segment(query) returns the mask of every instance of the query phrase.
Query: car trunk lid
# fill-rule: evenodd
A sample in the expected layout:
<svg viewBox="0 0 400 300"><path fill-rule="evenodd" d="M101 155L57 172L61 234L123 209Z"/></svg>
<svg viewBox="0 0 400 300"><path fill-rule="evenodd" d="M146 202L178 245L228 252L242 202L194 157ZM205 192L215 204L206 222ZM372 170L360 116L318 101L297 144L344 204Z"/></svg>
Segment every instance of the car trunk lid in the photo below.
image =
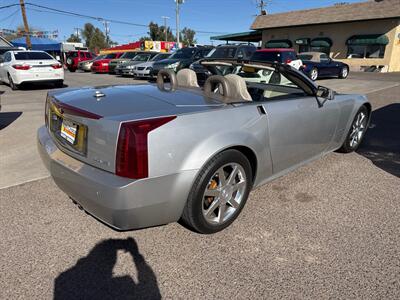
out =
<svg viewBox="0 0 400 300"><path fill-rule="evenodd" d="M171 92L160 91L155 85L127 85L125 86L111 86L89 87L78 89L67 89L49 93L48 122L50 131L60 148L77 159L94 166L110 172L115 172L115 166L116 148L121 122L177 115L215 108L225 105L217 101L204 97L201 92L196 93L186 90L179 90Z"/></svg>

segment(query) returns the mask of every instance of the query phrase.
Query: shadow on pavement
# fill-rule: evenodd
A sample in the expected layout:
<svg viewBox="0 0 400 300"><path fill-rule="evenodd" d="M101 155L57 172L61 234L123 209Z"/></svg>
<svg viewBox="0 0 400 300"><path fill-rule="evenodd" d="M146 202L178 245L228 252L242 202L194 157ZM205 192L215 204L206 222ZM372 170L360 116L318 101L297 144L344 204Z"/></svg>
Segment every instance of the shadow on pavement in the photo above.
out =
<svg viewBox="0 0 400 300"><path fill-rule="evenodd" d="M360 147L357 152L372 161L378 167L395 176L400 177L400 104L394 103L383 107L373 111L370 127L367 132Z"/></svg>
<svg viewBox="0 0 400 300"><path fill-rule="evenodd" d="M15 121L18 118L22 115L22 112L0 112L0 130L4 129L5 128Z"/></svg>
<svg viewBox="0 0 400 300"><path fill-rule="evenodd" d="M86 257L79 259L76 265L62 273L55 279L54 288L54 299L155 299L161 299L156 277L153 271L139 252L136 241L132 238L125 239L111 239L100 242L94 247ZM129 276L113 277L113 268L117 260L117 250L122 250L128 252L132 257L133 263L136 267L137 271L138 282L136 282Z"/></svg>

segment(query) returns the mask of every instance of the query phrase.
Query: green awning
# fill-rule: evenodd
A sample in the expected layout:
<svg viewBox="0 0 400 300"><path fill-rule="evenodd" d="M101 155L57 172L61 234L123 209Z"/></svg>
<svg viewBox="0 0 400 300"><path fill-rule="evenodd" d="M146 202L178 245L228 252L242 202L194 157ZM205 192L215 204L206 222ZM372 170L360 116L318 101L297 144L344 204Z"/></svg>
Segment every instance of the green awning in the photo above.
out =
<svg viewBox="0 0 400 300"><path fill-rule="evenodd" d="M371 34L369 35L355 35L351 37L347 40L347 45L372 45L370 44L377 45L386 45L390 42L387 36L383 34Z"/></svg>
<svg viewBox="0 0 400 300"><path fill-rule="evenodd" d="M281 39L283 40L271 40L267 42L266 41L265 48L291 48L293 44L292 43L291 41L286 39Z"/></svg>
<svg viewBox="0 0 400 300"><path fill-rule="evenodd" d="M332 46L332 40L330 38L326 38L322 37L320 38L316 38L311 41L311 46L314 47L328 47L328 48Z"/></svg>
<svg viewBox="0 0 400 300"><path fill-rule="evenodd" d="M308 38L300 38L295 40L295 44L300 45L309 45L310 43L310 39Z"/></svg>

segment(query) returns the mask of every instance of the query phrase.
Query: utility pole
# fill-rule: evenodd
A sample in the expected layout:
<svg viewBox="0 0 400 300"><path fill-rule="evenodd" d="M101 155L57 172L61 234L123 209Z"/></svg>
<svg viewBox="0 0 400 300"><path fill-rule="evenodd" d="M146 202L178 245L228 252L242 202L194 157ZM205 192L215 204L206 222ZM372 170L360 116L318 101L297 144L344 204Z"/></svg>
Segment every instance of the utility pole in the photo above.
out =
<svg viewBox="0 0 400 300"><path fill-rule="evenodd" d="M24 29L25 33L26 43L28 49L32 49L32 45L31 42L29 28L26 13L24 0L20 0L20 6L23 20L24 24Z"/></svg>
<svg viewBox="0 0 400 300"><path fill-rule="evenodd" d="M80 35L79 33L80 29L81 28L74 28L75 32L76 32L76 36L77 40L79 39Z"/></svg>
<svg viewBox="0 0 400 300"><path fill-rule="evenodd" d="M165 37L165 41L168 41L168 36L167 23L167 19L171 19L169 18L171 17L165 16L160 17L164 20L164 25Z"/></svg>
<svg viewBox="0 0 400 300"><path fill-rule="evenodd" d="M180 48L180 38L179 21L179 16L180 4L183 4L184 2L184 0L175 0L176 4L176 28L177 44L177 48Z"/></svg>
<svg viewBox="0 0 400 300"><path fill-rule="evenodd" d="M110 30L109 26L110 22L105 20L103 20L103 24L105 28L106 42L108 46L109 43L109 34Z"/></svg>
<svg viewBox="0 0 400 300"><path fill-rule="evenodd" d="M259 0L257 6L259 9L260 7L260 15L266 15L267 13L268 12L264 9L267 5L263 0Z"/></svg>

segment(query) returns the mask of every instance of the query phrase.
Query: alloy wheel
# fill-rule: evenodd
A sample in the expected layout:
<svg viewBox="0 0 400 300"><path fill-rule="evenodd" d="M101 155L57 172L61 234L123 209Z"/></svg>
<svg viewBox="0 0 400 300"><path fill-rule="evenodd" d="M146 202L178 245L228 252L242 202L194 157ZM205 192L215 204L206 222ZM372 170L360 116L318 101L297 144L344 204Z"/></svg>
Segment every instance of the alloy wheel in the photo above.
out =
<svg viewBox="0 0 400 300"><path fill-rule="evenodd" d="M345 78L348 76L348 68L346 67L345 66L342 70L342 77Z"/></svg>
<svg viewBox="0 0 400 300"><path fill-rule="evenodd" d="M351 132L349 137L350 141L350 147L355 148L359 145L366 129L367 123L367 116L362 110L357 116L354 121L352 125Z"/></svg>
<svg viewBox="0 0 400 300"><path fill-rule="evenodd" d="M244 199L247 181L246 174L242 166L237 163L229 163L219 168L213 175L209 181L203 194L202 209L203 215L206 221L211 224L217 224L219 225L226 222L232 218L241 205L241 204Z"/></svg>
<svg viewBox="0 0 400 300"><path fill-rule="evenodd" d="M318 76L318 72L317 69L312 69L311 72L310 76L313 81L317 80Z"/></svg>

